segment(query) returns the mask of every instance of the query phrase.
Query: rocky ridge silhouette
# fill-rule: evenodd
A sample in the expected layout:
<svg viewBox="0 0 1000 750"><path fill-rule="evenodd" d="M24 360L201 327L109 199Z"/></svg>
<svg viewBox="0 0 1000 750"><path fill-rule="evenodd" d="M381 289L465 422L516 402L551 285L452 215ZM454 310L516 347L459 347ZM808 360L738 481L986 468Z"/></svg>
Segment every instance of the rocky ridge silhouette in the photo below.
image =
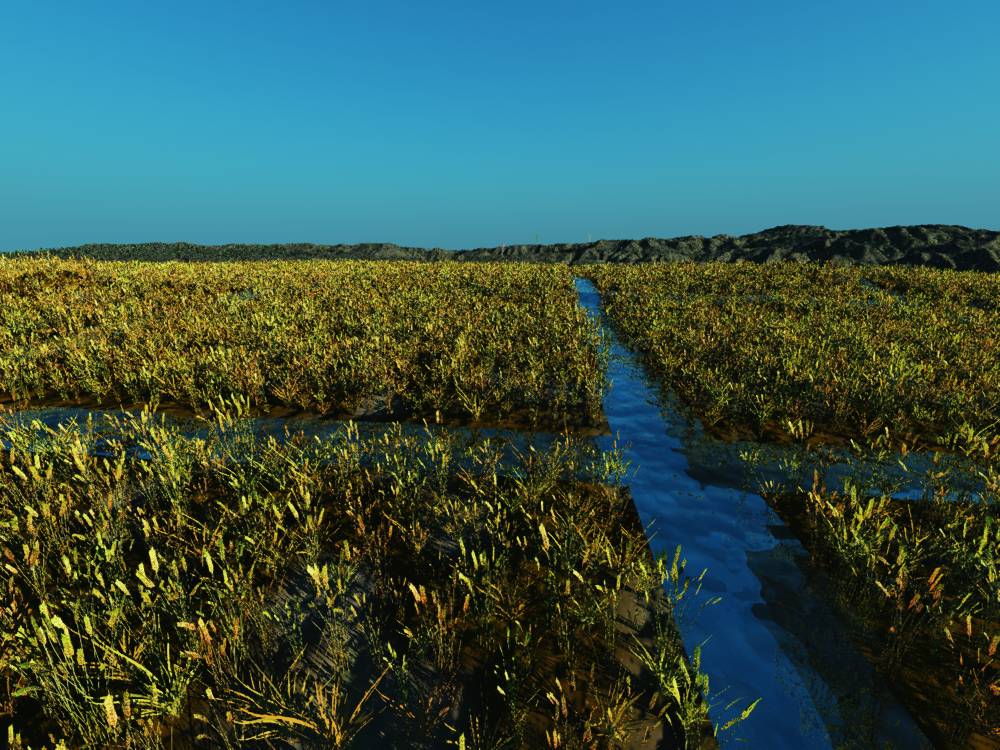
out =
<svg viewBox="0 0 1000 750"><path fill-rule="evenodd" d="M451 251L439 248L425 249L382 243L324 245L318 244L278 244L264 245L234 244L213 246L184 243L92 244L47 251L59 257L87 257L105 260L137 260L158 261L175 260L208 261L276 259L380 259L442 261L513 261L585 263L634 263L654 261L747 261L765 263L784 260L833 262L856 265L867 264L923 265L961 270L1000 271L1000 232L954 225L920 225L833 231L822 226L784 225L745 235L687 236L666 239L602 240L587 243L525 244Z"/></svg>

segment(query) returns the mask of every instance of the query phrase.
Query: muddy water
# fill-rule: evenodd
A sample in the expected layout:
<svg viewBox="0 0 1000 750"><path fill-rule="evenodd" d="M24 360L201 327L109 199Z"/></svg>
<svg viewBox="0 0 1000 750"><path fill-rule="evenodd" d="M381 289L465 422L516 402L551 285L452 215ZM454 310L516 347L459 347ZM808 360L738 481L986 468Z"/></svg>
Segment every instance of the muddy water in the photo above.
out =
<svg viewBox="0 0 1000 750"><path fill-rule="evenodd" d="M606 325L612 343L611 388L604 402L606 417L635 472L627 480L643 523L651 526L653 551L671 554L681 544L690 574L706 570L700 598L703 603L718 597L718 603L686 608L677 616L688 653L702 646L702 670L708 674L712 696L710 712L714 723L721 725L754 699L762 699L750 717L722 737L722 745L777 749L873 747L919 748L930 746L904 709L896 702L852 643L806 566L806 553L792 533L758 495L742 490L737 469L712 471L713 458L726 466L725 455L706 455L704 441L698 444L698 463L693 466L687 455L692 432L688 421L671 408L664 408L633 355L616 341ZM603 322L599 295L589 281L576 281L582 306ZM597 438L607 448L612 438Z"/></svg>

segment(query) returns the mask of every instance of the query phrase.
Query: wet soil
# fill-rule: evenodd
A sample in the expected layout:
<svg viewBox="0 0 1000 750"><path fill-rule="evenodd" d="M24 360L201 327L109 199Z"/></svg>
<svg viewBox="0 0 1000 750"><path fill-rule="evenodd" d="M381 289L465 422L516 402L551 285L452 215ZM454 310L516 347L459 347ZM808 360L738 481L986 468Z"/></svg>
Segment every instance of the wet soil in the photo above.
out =
<svg viewBox="0 0 1000 750"><path fill-rule="evenodd" d="M949 628L949 636L945 637L935 628L918 626L900 643L895 624L895 602L888 600L876 590L859 591L855 588L840 586L835 601L845 621L850 624L852 637L867 660L886 677L889 685L936 747L950 749L998 750L1000 746L1000 703L995 696L982 717L974 718L961 688L961 673L955 668L959 663L980 664L984 645L981 638L973 638L964 625L957 623ZM807 511L808 500L803 493L770 495L766 499L801 540L811 554L814 574L829 580L850 580L852 573L823 552L817 541L825 531L817 528L816 518ZM933 507L925 503L893 501L894 515L933 531ZM975 619L971 623L973 633L1000 633L1000 623ZM989 661L982 676L985 685L1000 680L1000 661ZM894 652L903 648L901 656Z"/></svg>
<svg viewBox="0 0 1000 750"><path fill-rule="evenodd" d="M245 416L259 420L286 421L293 430L297 424L354 422L371 423L433 424L437 426L478 430L506 430L524 432L568 433L580 437L592 437L611 434L603 413L597 421L579 413L562 419L544 413L515 410L501 419L473 418L461 411L423 413L411 408L400 398L387 398L383 396L364 399L352 407L322 412L281 405L258 406L250 409ZM117 401L90 397L66 398L57 395L28 399L15 399L9 394L0 394L0 415L42 411L76 414L87 410L96 413L121 412L140 412L146 409L182 422L211 420L211 413L206 407L198 408L177 401L133 402L123 404Z"/></svg>
<svg viewBox="0 0 1000 750"><path fill-rule="evenodd" d="M687 651L702 646L702 668L716 697L709 705L713 721L720 724L731 718L725 707L732 702L741 707L760 697L756 710L721 741L723 748L742 740L752 747L806 748L928 747L927 741L856 648L830 604L828 592L807 572L807 554L794 534L759 496L745 490L745 466L734 466L732 475L722 475L710 465L712 458L731 459L725 446L711 440L700 467L689 459L697 443L689 416L675 409L645 374L638 358L613 337L609 375L612 385L603 408L635 472L626 479L643 523L652 529L651 545L656 552L671 555L679 544L692 576L704 571L700 594L677 619ZM578 281L582 304L611 331L602 315L599 296L590 282Z"/></svg>

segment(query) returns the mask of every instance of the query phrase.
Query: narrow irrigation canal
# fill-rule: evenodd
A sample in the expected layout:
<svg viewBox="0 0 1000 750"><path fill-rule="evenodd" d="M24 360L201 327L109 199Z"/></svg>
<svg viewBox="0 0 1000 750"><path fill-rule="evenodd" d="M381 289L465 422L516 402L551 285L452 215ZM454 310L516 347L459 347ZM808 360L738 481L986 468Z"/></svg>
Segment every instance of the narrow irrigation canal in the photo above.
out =
<svg viewBox="0 0 1000 750"><path fill-rule="evenodd" d="M852 642L815 583L805 571L806 551L760 496L734 488L731 482L712 483L704 470L692 471L685 443L688 425L682 416L659 405L659 399L632 353L620 344L604 321L598 292L588 280L576 280L581 304L605 326L613 346L609 375L612 385L603 405L612 431L633 471L627 482L643 524L651 527L652 551L671 554L679 544L692 576L705 569L701 595L702 604L718 598L715 604L689 606L677 615L688 654L702 646L701 668L710 679L712 722L720 726L757 698L762 699L750 717L721 738L724 747L743 739L742 747L779 749L870 747L922 748L931 747L905 710L896 702ZM602 447L610 447L613 438L601 438Z"/></svg>
<svg viewBox="0 0 1000 750"><path fill-rule="evenodd" d="M829 603L820 582L807 566L807 554L797 539L759 495L746 491L738 475L743 467L735 448L703 435L686 417L662 402L634 355L618 342L604 318L599 295L590 281L576 280L581 305L604 327L612 345L609 375L612 385L603 403L612 435L595 438L601 448L619 447L633 470L626 479L642 522L651 530L652 551L672 555L679 544L691 577L705 571L699 596L675 613L689 655L701 646L701 670L709 676L711 719L719 726L738 715L752 700L761 699L751 716L721 737L721 745L775 749L892 747L909 750L931 746L907 713L893 697L852 642ZM254 433L279 437L288 429L325 440L345 428L338 419L252 419ZM52 428L74 422L81 427L124 415L119 412L55 408L22 411L11 416L23 423L37 421ZM500 429L467 431L470 439L494 438L514 451L529 444L541 447L555 439L555 435ZM360 432L376 434L392 427L375 423L354 425ZM406 432L423 433L430 428L412 423L397 426ZM193 437L206 428L191 425Z"/></svg>

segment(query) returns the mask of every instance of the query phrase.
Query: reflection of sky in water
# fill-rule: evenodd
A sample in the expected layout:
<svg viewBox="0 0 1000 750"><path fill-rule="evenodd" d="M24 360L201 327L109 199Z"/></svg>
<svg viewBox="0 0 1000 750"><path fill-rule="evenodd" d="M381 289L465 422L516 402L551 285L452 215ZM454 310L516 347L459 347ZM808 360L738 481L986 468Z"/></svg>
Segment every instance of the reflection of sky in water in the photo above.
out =
<svg viewBox="0 0 1000 750"><path fill-rule="evenodd" d="M736 489L756 488L766 481L789 487L811 487L815 468L822 454L821 482L830 490L843 490L847 479L870 495L887 494L898 500L914 501L929 498L929 488L926 478L930 472L948 470L947 486L952 489L947 498L978 502L984 483L977 469L959 454L938 453L938 463L934 462L932 452L910 452L903 459L898 452L888 452L882 459L871 453L858 455L847 449L827 446L808 449L793 445L764 444L741 441L727 443L707 435L699 424L683 417L668 405L664 410L666 419L675 426L683 441L689 475L708 484Z"/></svg>
<svg viewBox="0 0 1000 750"><path fill-rule="evenodd" d="M612 430L626 447L624 456L636 469L628 484L644 524L654 524L653 550L671 552L680 543L691 575L707 569L702 595L722 598L718 604L681 613L679 623L688 651L703 643L702 666L714 691L724 691L714 700L713 721L721 724L757 696L763 699L749 719L729 734L755 748L875 747L887 741L900 748L919 748L926 742L907 714L887 693L802 569L807 553L759 495L743 492L738 470L717 445L701 442L703 465L715 459L729 466L728 478L714 485L711 470L702 465L693 477L684 444L688 424L672 410L659 408L657 396L627 350L614 341L609 373L613 386L603 405ZM597 315L601 309L597 292L589 282L577 282L582 304ZM740 702L727 712L724 705L735 700Z"/></svg>

